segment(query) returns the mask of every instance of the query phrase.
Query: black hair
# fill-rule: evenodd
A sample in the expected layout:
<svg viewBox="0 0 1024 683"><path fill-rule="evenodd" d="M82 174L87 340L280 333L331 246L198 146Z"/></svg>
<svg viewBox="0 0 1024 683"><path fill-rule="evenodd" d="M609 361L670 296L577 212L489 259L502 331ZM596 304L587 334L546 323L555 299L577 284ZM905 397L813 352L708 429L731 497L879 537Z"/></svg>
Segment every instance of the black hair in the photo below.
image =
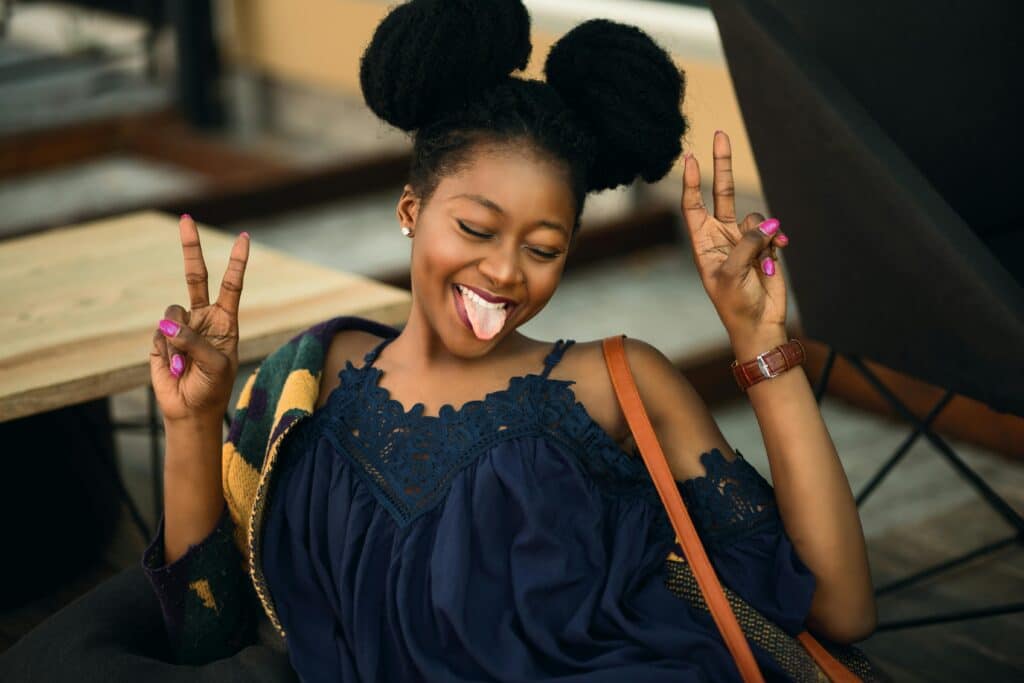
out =
<svg viewBox="0 0 1024 683"><path fill-rule="evenodd" d="M686 78L662 48L637 27L600 19L588 21L567 32L552 48L544 65L545 82L510 75L526 67L531 52L529 15L521 0L413 0L392 9L378 27L361 60L360 77L365 103L383 120L415 135L409 181L420 200L427 202L441 178L464 167L477 144L527 140L536 152L565 164L576 205L576 232L587 193L629 184L639 176L651 183L665 176L680 153L687 122L680 109Z"/></svg>

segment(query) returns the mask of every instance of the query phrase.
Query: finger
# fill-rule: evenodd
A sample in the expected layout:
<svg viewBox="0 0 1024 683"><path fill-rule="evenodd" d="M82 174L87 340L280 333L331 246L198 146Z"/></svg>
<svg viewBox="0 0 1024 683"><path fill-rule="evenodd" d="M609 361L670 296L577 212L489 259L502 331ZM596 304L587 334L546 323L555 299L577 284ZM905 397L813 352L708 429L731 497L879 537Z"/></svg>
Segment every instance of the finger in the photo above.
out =
<svg viewBox="0 0 1024 683"><path fill-rule="evenodd" d="M227 268L223 277L217 302L218 306L237 318L240 298L244 280L244 275L248 260L250 243L249 233L243 232L236 239L233 245Z"/></svg>
<svg viewBox="0 0 1024 683"><path fill-rule="evenodd" d="M214 377L222 374L228 363L228 359L210 344L203 336L198 334L185 324L180 324L164 319L161 323L159 328L164 337L173 358L176 352L184 358L186 363L198 368L209 377Z"/></svg>
<svg viewBox="0 0 1024 683"><path fill-rule="evenodd" d="M735 200L735 189L731 161L731 145L727 134L722 131L716 131L713 143L714 166L713 189L713 198L714 216L723 223L736 223Z"/></svg>
<svg viewBox="0 0 1024 683"><path fill-rule="evenodd" d="M723 271L734 276L742 275L757 258L761 251L767 251L772 240L779 227L779 222L776 218L762 221L745 220L744 224L747 228L738 242L734 245L722 267ZM761 218L759 214L751 214L757 218Z"/></svg>
<svg viewBox="0 0 1024 683"><path fill-rule="evenodd" d="M209 305L208 281L208 273L201 247L198 230L193 219L187 214L183 214L179 221L179 230L184 260L185 276L191 309L198 308Z"/></svg>
<svg viewBox="0 0 1024 683"><path fill-rule="evenodd" d="M167 345L163 334L160 329L156 329L153 334L153 346L150 353L151 378L157 378L170 373L168 358Z"/></svg>
<svg viewBox="0 0 1024 683"><path fill-rule="evenodd" d="M761 271L767 275L774 274L774 260L776 256L774 244L778 233L770 239L769 246L761 250L756 256L756 265ZM751 230L755 230L759 224L765 221L764 215L754 212L746 216L740 225L741 234L744 234ZM766 264L766 258L770 263L770 265ZM768 270L772 271L770 274Z"/></svg>
<svg viewBox="0 0 1024 683"><path fill-rule="evenodd" d="M702 198L699 164L694 156L688 153L684 158L683 182L684 186L681 201L681 208L696 252L698 244L703 241L702 228L707 217L707 211Z"/></svg>
<svg viewBox="0 0 1024 683"><path fill-rule="evenodd" d="M163 319L171 321L178 325L187 325L190 320L190 312L185 310L181 305L169 305L164 312ZM170 365L173 361L174 349L169 347L165 344L165 361Z"/></svg>

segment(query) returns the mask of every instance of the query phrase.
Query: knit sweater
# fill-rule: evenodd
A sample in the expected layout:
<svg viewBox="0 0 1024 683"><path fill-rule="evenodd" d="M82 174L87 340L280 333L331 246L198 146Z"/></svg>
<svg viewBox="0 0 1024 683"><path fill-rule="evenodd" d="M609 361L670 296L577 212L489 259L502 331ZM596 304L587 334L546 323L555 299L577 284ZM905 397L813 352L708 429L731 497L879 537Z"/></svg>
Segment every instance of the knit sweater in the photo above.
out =
<svg viewBox="0 0 1024 683"><path fill-rule="evenodd" d="M284 438L295 425L313 413L320 390L320 383L327 350L335 334L347 329L356 329L391 338L399 333L395 328L359 317L342 315L306 329L273 352L250 374L241 392L222 452L222 477L225 509L214 531L171 564L165 563L163 525L161 518L155 537L144 553L142 564L160 602L174 658L180 663L199 664L226 657L255 640L260 606L281 638L286 636L278 619L261 570L261 530L275 463Z"/></svg>

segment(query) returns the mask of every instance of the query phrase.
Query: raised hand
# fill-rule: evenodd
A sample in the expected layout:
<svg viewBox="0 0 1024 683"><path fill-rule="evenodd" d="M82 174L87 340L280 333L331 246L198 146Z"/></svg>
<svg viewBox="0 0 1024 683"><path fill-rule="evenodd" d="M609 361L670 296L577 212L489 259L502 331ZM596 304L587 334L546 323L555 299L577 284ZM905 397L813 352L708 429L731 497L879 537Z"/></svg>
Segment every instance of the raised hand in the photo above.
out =
<svg viewBox="0 0 1024 683"><path fill-rule="evenodd" d="M688 154L684 162L684 186L682 196L682 209L693 249L693 256L704 287L729 334L733 339L771 328L784 329L786 312L786 289L774 248L788 245L788 238L778 230L779 222L774 219L766 221L760 214L751 213L738 225L736 217L729 136L718 130L714 139L713 214L709 214L702 200L700 169L696 158Z"/></svg>
<svg viewBox="0 0 1024 683"><path fill-rule="evenodd" d="M238 309L249 252L248 233L241 233L233 244L229 262L221 283L218 299L213 305L209 302L208 275L196 226L192 218L186 214L180 218L179 230L184 260L185 276L190 302L190 311L175 304L165 309L164 318L154 332L150 360L152 386L165 421L196 419L220 421L228 406L238 366Z"/></svg>

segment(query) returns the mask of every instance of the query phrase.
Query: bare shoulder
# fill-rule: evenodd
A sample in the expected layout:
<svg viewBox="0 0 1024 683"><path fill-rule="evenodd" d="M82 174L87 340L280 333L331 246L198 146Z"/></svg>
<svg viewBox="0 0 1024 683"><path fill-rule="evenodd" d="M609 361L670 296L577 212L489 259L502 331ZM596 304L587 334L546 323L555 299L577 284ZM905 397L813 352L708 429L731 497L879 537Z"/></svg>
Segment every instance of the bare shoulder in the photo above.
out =
<svg viewBox="0 0 1024 683"><path fill-rule="evenodd" d="M660 350L645 341L627 337L624 341L626 354L639 394L675 476L679 480L703 474L703 467L699 462L700 454L717 447L727 459L732 459L734 454L714 420L706 404L690 382ZM632 444L628 426L613 389L604 358L601 340L576 343L552 374L555 378L575 380L574 391L594 420L619 444Z"/></svg>
<svg viewBox="0 0 1024 683"><path fill-rule="evenodd" d="M338 374L349 360L358 367L362 362L364 356L380 342L383 338L369 332L355 329L347 329L336 333L327 349L320 381L320 391L316 406L318 408L325 404L329 395L339 384Z"/></svg>

